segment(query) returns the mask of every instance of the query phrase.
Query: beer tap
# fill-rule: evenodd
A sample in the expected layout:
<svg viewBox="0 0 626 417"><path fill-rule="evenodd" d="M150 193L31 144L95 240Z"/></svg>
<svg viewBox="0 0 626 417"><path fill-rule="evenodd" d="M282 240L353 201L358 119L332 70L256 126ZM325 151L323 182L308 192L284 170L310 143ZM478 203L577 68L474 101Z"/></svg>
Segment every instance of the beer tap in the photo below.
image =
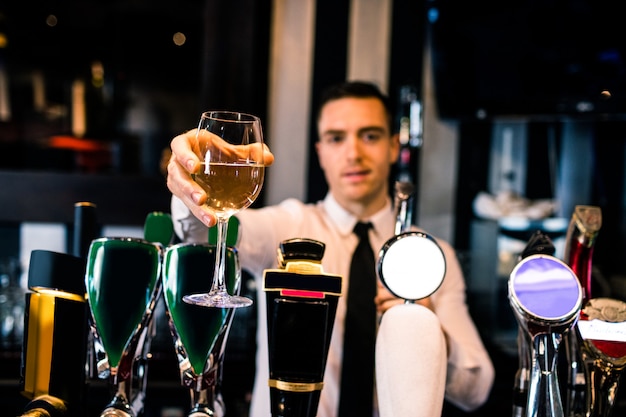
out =
<svg viewBox="0 0 626 417"><path fill-rule="evenodd" d="M24 408L24 416L41 416L64 417L82 415L86 391L86 375L85 371L87 332L87 306L84 296L85 290L82 284L84 273L84 263L80 258L67 254L43 250L33 250L31 254L28 275L28 284L30 291L26 295L25 337L23 343L20 386L22 395L32 400Z"/></svg>
<svg viewBox="0 0 626 417"><path fill-rule="evenodd" d="M398 235L410 229L411 225L410 207L409 207L415 188L411 182L403 181L395 181L394 198L394 204L396 211L395 235Z"/></svg>
<svg viewBox="0 0 626 417"><path fill-rule="evenodd" d="M88 309L85 297L84 277L86 249L97 232L96 205L88 202L79 202L74 205L73 244L73 255L43 250L35 250L31 252L28 274L29 291L26 295L25 333L23 342L21 372L21 394L31 400L26 406L22 416L35 417L61 417L80 416L84 414L87 379L86 366L88 362Z"/></svg>
<svg viewBox="0 0 626 417"><path fill-rule="evenodd" d="M535 253L525 257L515 266L510 276L508 286L510 304L520 329L524 336L519 338L521 368L530 364L527 378L523 373L520 377L522 383L528 380L528 391L525 411L514 408L514 412L519 411L527 417L563 417L563 407L557 375L558 351L563 338L577 322L582 304L582 289L576 276L567 264L550 255ZM526 349L530 352L530 360L528 363Z"/></svg>
<svg viewBox="0 0 626 417"><path fill-rule="evenodd" d="M568 417L607 417L612 415L620 380L626 365L626 340L624 336L626 327L626 305L623 301L606 297L597 297L592 290L592 259L594 247L602 222L600 207L579 205L575 207L567 234L567 246L565 252L565 259L576 273L584 290L584 304L574 333L567 338L568 368L567 391Z"/></svg>
<svg viewBox="0 0 626 417"><path fill-rule="evenodd" d="M324 243L309 239L296 238L281 242L278 251L278 259L279 269L264 270L264 289L267 301L268 344L269 352L269 378L271 413L272 417L314 417L317 413L326 363L338 300L341 294L342 276L324 273L321 263L325 248Z"/></svg>
<svg viewBox="0 0 626 417"><path fill-rule="evenodd" d="M379 278L389 291L398 297L404 299L405 303L391 307L381 316L376 343L376 387L380 417L416 417L441 415L445 388L446 360L446 343L438 317L429 309L415 301L430 296L442 284L446 269L445 257L435 239L426 233L411 229L411 217L407 208L414 188L410 182L395 182L395 202L396 216L395 235L384 244L379 253L377 271ZM416 362L415 355L428 359ZM425 336L429 338L428 343L424 343Z"/></svg>
<svg viewBox="0 0 626 417"><path fill-rule="evenodd" d="M564 261L570 266L577 276L583 289L583 304L592 298L591 280L592 276L592 258L595 244L602 222L601 208L594 206L577 205L575 208L570 221L566 236L566 245L564 253ZM585 396L587 389L587 383L579 343L580 336L577 325L572 332L565 336L564 343L566 356L567 372L565 399L565 415L569 417L576 417L585 416L587 408Z"/></svg>
<svg viewBox="0 0 626 417"><path fill-rule="evenodd" d="M518 368L516 372L514 382L512 412L512 417L524 417L526 414L528 398L528 389L530 381L530 373L532 365L531 348L532 341L529 335L519 323L518 326L517 342L518 352ZM518 262L531 255L537 254L554 255L556 249L552 241L548 235L538 229L531 237L518 258Z"/></svg>
<svg viewBox="0 0 626 417"><path fill-rule="evenodd" d="M604 297L589 299L582 310L578 324L577 340L580 347L581 357L585 372L586 384L586 405L583 416L588 417L608 417L612 416L622 375L626 366L626 307L626 303L620 300Z"/></svg>

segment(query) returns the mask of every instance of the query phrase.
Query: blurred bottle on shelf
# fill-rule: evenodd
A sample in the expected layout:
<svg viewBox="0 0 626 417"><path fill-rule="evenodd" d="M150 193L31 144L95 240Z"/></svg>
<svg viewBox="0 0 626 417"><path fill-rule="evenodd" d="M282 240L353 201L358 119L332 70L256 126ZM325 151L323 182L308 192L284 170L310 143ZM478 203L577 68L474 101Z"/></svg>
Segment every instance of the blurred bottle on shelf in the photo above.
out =
<svg viewBox="0 0 626 417"><path fill-rule="evenodd" d="M20 273L19 260L14 257L5 257L0 259L0 348L4 350L13 350L19 348L22 342L24 326L24 291L19 282Z"/></svg>

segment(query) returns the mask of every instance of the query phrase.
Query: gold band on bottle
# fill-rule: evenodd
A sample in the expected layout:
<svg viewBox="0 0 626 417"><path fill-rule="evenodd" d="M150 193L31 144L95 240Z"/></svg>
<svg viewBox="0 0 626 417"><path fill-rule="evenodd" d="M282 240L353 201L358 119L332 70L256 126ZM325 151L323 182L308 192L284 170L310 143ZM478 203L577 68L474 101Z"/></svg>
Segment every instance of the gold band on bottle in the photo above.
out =
<svg viewBox="0 0 626 417"><path fill-rule="evenodd" d="M318 391L322 390L323 382L307 383L291 382L272 379L268 379L268 384L270 388L276 388L283 391L294 392L309 392Z"/></svg>

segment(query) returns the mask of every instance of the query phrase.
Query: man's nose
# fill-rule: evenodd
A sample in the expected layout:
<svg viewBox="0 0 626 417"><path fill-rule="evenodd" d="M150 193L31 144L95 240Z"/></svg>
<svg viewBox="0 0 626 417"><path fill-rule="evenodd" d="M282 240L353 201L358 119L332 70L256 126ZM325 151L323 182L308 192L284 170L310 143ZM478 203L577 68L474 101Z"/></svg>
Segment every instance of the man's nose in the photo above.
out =
<svg viewBox="0 0 626 417"><path fill-rule="evenodd" d="M353 135L349 135L346 139L346 145L347 151L346 151L348 155L349 156L356 159L356 158L360 157L361 153L361 146L362 144L358 137L358 136Z"/></svg>

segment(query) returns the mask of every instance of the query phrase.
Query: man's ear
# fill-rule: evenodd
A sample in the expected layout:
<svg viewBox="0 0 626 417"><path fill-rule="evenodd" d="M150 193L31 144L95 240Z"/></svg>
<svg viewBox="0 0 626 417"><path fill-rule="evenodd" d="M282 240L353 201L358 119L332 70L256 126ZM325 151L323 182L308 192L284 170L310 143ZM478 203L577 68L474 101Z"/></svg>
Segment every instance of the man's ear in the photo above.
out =
<svg viewBox="0 0 626 417"><path fill-rule="evenodd" d="M399 158L400 148L399 133L395 133L390 137L391 143L390 158L392 159L391 163L395 163L398 159Z"/></svg>
<svg viewBox="0 0 626 417"><path fill-rule="evenodd" d="M324 170L324 166L320 153L320 142L319 140L315 142L315 148L317 155L319 164L321 169Z"/></svg>

